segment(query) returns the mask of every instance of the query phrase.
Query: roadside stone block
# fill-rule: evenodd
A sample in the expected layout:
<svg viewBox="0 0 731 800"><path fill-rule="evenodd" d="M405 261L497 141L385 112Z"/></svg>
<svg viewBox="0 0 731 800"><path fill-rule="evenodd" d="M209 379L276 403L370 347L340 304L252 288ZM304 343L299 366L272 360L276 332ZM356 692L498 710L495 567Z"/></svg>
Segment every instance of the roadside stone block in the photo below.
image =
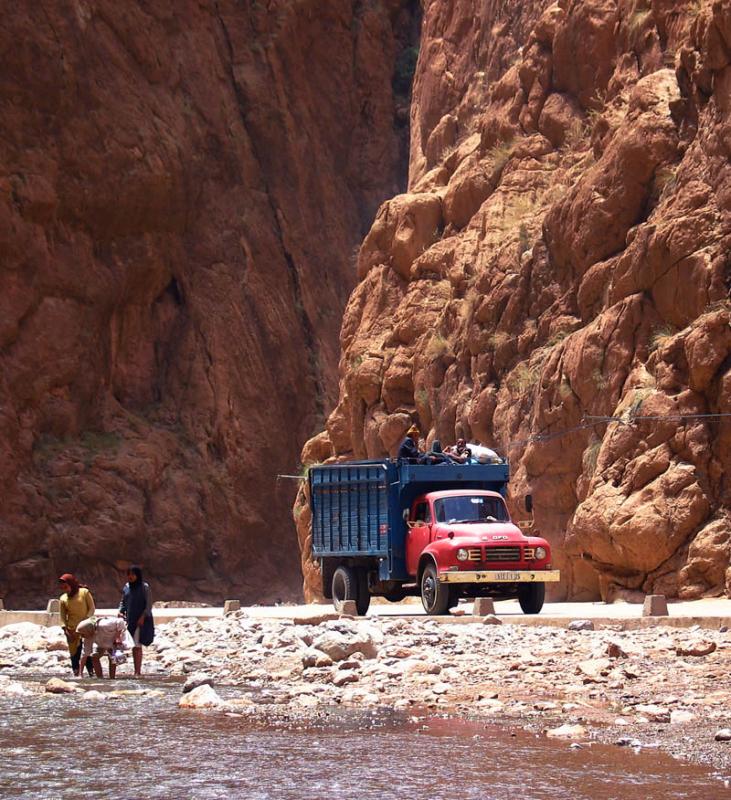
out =
<svg viewBox="0 0 731 800"><path fill-rule="evenodd" d="M60 603L59 599L53 598L54 599L49 599L47 604L46 613L60 613Z"/></svg>
<svg viewBox="0 0 731 800"><path fill-rule="evenodd" d="M223 610L224 615L228 614L233 613L241 609L241 604L239 600L225 600Z"/></svg>
<svg viewBox="0 0 731 800"><path fill-rule="evenodd" d="M643 617L652 616L667 616L669 615L666 597L663 595L649 595L645 597L642 614Z"/></svg>
<svg viewBox="0 0 731 800"><path fill-rule="evenodd" d="M487 625L503 625L502 621L498 617L493 614L487 614L482 620L482 624Z"/></svg>
<svg viewBox="0 0 731 800"><path fill-rule="evenodd" d="M340 603L338 609L340 615L349 616L358 616L356 601L352 600L345 600Z"/></svg>
<svg viewBox="0 0 731 800"><path fill-rule="evenodd" d="M486 598L482 597L480 598L475 598L474 602L473 615L484 617L490 615L495 615L495 610L493 598Z"/></svg>

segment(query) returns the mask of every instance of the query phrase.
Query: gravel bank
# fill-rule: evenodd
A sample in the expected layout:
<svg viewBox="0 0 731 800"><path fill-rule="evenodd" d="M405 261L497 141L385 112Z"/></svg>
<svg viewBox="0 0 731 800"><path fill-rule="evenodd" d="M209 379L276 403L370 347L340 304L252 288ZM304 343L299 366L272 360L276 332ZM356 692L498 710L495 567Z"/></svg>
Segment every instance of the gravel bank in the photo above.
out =
<svg viewBox="0 0 731 800"><path fill-rule="evenodd" d="M725 774L731 774L731 742L715 739L720 730L731 728L729 669L731 665L731 634L723 631L661 628L638 630L572 630L500 624L445 624L422 618L333 618L326 614L303 621L254 619L242 611L206 622L184 617L158 627L155 644L145 651L144 673L155 676L208 677L203 683L241 687L240 700L222 702L208 684L188 697L189 705L219 708L223 713L308 714L336 705L456 715L524 726L578 745L597 740L630 747L660 747L677 756L714 766ZM0 629L0 694L32 691L30 678L42 676L68 678L68 655L61 630L22 622ZM120 678L131 672L130 663L119 667ZM251 703L252 692L267 702ZM82 689L88 681L77 681L74 686Z"/></svg>

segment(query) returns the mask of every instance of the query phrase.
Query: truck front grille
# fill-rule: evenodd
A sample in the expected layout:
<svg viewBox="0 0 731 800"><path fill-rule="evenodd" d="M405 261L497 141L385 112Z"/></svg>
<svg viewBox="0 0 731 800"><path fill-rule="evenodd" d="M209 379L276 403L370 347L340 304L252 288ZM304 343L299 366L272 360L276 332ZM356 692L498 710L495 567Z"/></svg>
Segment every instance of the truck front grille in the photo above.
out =
<svg viewBox="0 0 731 800"><path fill-rule="evenodd" d="M485 562L521 562L521 550L520 546L494 546L485 548Z"/></svg>
<svg viewBox="0 0 731 800"><path fill-rule="evenodd" d="M482 552L481 548L477 547L478 548L469 548L467 552L468 552L468 561L478 562L482 560Z"/></svg>

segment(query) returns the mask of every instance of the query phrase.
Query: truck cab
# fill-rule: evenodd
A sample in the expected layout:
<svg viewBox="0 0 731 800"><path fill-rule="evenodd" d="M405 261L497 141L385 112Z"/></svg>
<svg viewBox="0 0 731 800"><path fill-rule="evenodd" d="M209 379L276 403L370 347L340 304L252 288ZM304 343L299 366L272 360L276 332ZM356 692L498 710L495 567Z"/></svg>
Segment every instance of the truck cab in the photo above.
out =
<svg viewBox="0 0 731 800"><path fill-rule="evenodd" d="M483 583L487 573L496 572L496 582L512 577L518 582L525 582L527 587L516 592L525 613L539 613L544 601L544 581L526 581L521 572L542 572L544 578L551 569L549 543L540 537L528 537L512 522L504 499L498 492L470 489L430 492L415 499L407 520L406 555L407 571L420 586L423 600L426 591L425 609L431 613L443 613L457 602L461 593L459 584L468 585L474 596L474 583ZM497 597L502 592L493 588L491 594Z"/></svg>

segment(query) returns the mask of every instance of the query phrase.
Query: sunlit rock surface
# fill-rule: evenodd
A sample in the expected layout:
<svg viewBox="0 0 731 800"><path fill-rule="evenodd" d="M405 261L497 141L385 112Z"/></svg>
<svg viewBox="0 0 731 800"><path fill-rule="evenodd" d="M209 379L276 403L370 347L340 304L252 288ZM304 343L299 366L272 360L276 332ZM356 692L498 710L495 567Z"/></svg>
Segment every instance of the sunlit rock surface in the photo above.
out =
<svg viewBox="0 0 731 800"><path fill-rule="evenodd" d="M518 499L531 490L535 501L535 529L550 540L563 578L551 596L590 599L658 593L686 598L731 593L729 503L731 443L731 331L729 326L731 151L731 2L635 2L628 0L563 0L557 3L427 3L412 106L409 189L382 205L357 257L359 282L347 306L341 331L340 398L326 425L328 442L318 438L317 453L348 459L392 455L412 419L433 439L449 445L458 436L478 439L510 457L513 515L525 518ZM295 507L308 598L319 594L319 571L309 558L309 519L302 494Z"/></svg>

